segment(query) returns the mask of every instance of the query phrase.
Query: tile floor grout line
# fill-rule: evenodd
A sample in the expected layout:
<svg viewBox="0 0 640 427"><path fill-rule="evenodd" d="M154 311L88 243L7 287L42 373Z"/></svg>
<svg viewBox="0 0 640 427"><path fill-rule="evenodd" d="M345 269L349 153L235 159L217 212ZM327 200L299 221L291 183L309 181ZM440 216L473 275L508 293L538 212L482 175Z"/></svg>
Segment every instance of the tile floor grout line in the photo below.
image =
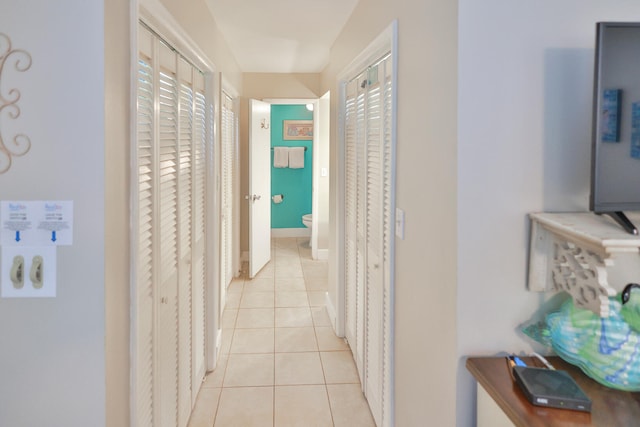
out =
<svg viewBox="0 0 640 427"><path fill-rule="evenodd" d="M311 316L311 324L307 326L276 326L276 298L277 294L276 289L278 280L276 270L283 269L283 266L277 267L278 262L274 259L273 266L273 276L271 277L273 286L273 319L271 324L273 325L273 350L266 353L237 353L237 355L254 354L271 354L273 359L273 372L272 376L273 380L271 385L251 386L225 386L224 379L225 381L228 365L228 360L231 355L231 349L236 338L235 333L238 329L263 329L255 327L255 324L250 323L246 323L247 328L238 328L241 310L250 310L258 308L264 308L269 309L269 307L252 307L241 309L240 304L236 309L236 316L231 329L232 333L227 360L219 397L214 416L214 426L221 407L222 395L225 390L258 387L262 388L270 387L272 395L272 420L273 426L276 427L277 418L276 389L279 387L286 388L291 387L303 387L324 385L324 396L328 404L328 414L331 424L335 426L337 421L334 412L334 408L331 402L329 390L329 385L336 385L359 384L359 378L357 382L337 383L327 383L326 371L321 354L343 351L347 351L351 356L350 351L338 348L334 348L327 350L321 350L318 337L318 332L319 328L329 327L332 325L324 325L325 320L324 316L318 315L318 319L313 317L314 310L322 313L322 305L315 307L311 307L311 300L307 281L310 279L309 272L305 273L305 269L302 265L302 246L301 239L295 239L298 254L291 253L290 257L296 259L301 268L302 276L301 278L304 285L307 306L279 307L282 308L306 308ZM276 385L276 355L285 353L296 354L307 353L316 354L319 359L323 377L323 384L284 384L280 386ZM307 328L311 327L315 342L316 350L312 351L290 351L276 352L276 330L287 328ZM241 292L241 302L244 298L248 279L245 279ZM291 244L287 241L280 244L285 247L281 248L284 253ZM314 270L313 279L317 281L318 278ZM287 411L286 404L281 410ZM332 348L332 344L326 347Z"/></svg>

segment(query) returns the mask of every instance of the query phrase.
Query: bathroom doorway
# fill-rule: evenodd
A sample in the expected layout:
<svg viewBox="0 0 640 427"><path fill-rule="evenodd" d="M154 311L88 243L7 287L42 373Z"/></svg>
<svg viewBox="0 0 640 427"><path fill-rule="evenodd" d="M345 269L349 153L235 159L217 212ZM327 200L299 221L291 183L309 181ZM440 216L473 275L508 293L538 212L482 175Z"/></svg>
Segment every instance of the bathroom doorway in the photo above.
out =
<svg viewBox="0 0 640 427"><path fill-rule="evenodd" d="M282 237L278 233L285 233L284 237L297 237L308 235L310 229L310 245L313 259L328 259L328 224L329 184L329 111L330 105L329 92L319 99L266 99L262 101L278 107L287 105L308 107L311 111L309 116L313 121L313 140L287 143L288 146L305 146L309 152L305 157L305 166L310 171L311 179L311 203L308 212L295 212L295 219L290 219L291 228L281 224L279 229L274 228L274 237ZM272 187L270 203L273 207L280 208L302 196L287 193ZM309 229L304 228L302 216L306 214L311 214L312 218ZM270 126L276 126L275 120L280 120L276 116ZM282 123L278 123L277 129L282 129ZM251 166L252 172L255 166Z"/></svg>

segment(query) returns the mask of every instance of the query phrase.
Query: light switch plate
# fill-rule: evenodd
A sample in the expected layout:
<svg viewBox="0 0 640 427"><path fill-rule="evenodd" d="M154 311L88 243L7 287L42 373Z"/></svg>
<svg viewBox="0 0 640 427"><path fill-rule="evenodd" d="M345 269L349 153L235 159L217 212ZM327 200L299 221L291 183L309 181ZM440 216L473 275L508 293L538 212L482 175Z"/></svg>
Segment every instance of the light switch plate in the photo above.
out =
<svg viewBox="0 0 640 427"><path fill-rule="evenodd" d="M25 246L4 246L0 249L2 250L0 269L0 297L5 298L25 298L56 297L56 246L41 246L37 247ZM11 279L11 268L16 257L22 257L24 263L23 270L23 283L21 287L16 287ZM32 279L32 268L35 262L41 262L42 268L40 272L41 284L35 283Z"/></svg>

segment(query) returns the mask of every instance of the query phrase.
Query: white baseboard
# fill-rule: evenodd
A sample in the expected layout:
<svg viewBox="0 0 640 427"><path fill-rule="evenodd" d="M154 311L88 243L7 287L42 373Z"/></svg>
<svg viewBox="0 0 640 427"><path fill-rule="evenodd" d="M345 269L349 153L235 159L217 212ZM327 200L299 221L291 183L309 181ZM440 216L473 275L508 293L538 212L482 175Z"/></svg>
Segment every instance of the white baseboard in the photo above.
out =
<svg viewBox="0 0 640 427"><path fill-rule="evenodd" d="M327 249L318 249L317 252L317 259L320 260L328 260L329 250Z"/></svg>
<svg viewBox="0 0 640 427"><path fill-rule="evenodd" d="M305 227L303 228L271 228L271 236L276 238L299 237L311 237L311 229Z"/></svg>
<svg viewBox="0 0 640 427"><path fill-rule="evenodd" d="M327 312L328 315L334 330L335 332L336 328L336 312L332 302L330 298L329 299L329 294L327 291L325 294L325 304Z"/></svg>

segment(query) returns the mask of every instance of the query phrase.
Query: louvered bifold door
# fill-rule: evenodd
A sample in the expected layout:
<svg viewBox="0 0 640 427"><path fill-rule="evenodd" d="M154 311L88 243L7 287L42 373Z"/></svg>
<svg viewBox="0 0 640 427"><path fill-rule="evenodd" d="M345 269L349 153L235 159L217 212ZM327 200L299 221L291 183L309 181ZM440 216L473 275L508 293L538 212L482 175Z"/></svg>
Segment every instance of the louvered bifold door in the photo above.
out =
<svg viewBox="0 0 640 427"><path fill-rule="evenodd" d="M205 373L205 296L205 255L206 179L207 165L213 162L207 158L207 147L212 141L210 124L211 104L206 98L204 75L141 22L138 33L139 53L137 80L137 130L135 179L137 196L134 220L135 274L132 328L132 373L132 418L137 427L186 427Z"/></svg>
<svg viewBox="0 0 640 427"><path fill-rule="evenodd" d="M391 382L392 322L391 291L393 258L393 169L394 159L393 136L393 74L390 55L378 61L345 85L344 126L345 164L345 334L352 350L366 397L377 425L391 425Z"/></svg>
<svg viewBox="0 0 640 427"><path fill-rule="evenodd" d="M383 285L382 320L383 327L382 334L382 375L381 388L382 402L381 406L382 412L382 426L390 426L392 422L392 400L391 391L393 386L391 377L393 344L392 335L392 278L394 257L393 244L395 228L394 223L394 202L395 192L393 174L395 163L393 105L394 96L393 91L393 74L392 59L388 56L380 66L385 71L379 71L379 76L384 76L382 99L383 140L382 147L382 223L383 236L382 245L382 261L381 259Z"/></svg>
<svg viewBox="0 0 640 427"><path fill-rule="evenodd" d="M156 334L159 344L157 356L158 364L157 376L160 380L158 413L161 415L154 425L172 426L177 425L178 393L178 242L178 136L178 103L179 91L176 77L177 69L177 54L161 41L159 47L160 70L158 79L159 95L158 119L159 179L158 203L159 215L159 238L156 242L160 253L159 274L159 298L155 299L158 307L158 317Z"/></svg>
<svg viewBox="0 0 640 427"><path fill-rule="evenodd" d="M382 153L381 86L378 76L378 65L369 69L367 73L366 118L366 157L364 174L366 178L366 257L365 322L366 332L365 341L366 345L365 356L365 393L367 397L375 420L380 425L381 407L382 351L382 302L383 282L381 261L383 232L382 227Z"/></svg>
<svg viewBox="0 0 640 427"><path fill-rule="evenodd" d="M221 231L220 235L221 255L221 281L224 294L233 277L233 217L233 185L234 179L233 172L233 165L235 141L235 116L233 100L229 95L223 92L223 97L221 113L221 127L222 143L221 152L222 156L221 161L221 191Z"/></svg>
<svg viewBox="0 0 640 427"><path fill-rule="evenodd" d="M179 118L179 190L178 194L179 244L179 310L178 378L179 390L179 425L186 425L191 412L193 398L192 353L192 273L191 266L193 183L193 121L194 107L193 70L191 65L180 57L179 61L178 74L180 85Z"/></svg>
<svg viewBox="0 0 640 427"><path fill-rule="evenodd" d="M154 71L151 60L153 49L151 34L141 28L139 34L139 55L137 75L137 133L136 154L137 214L135 218L137 231L135 256L136 260L135 281L136 285L133 304L136 315L133 320L135 340L133 342L133 362L136 366L132 392L136 410L133 419L137 426L153 426L154 420L154 302L154 213L154 190L156 181L154 175L154 128L155 124L154 113Z"/></svg>
<svg viewBox="0 0 640 427"><path fill-rule="evenodd" d="M355 264L356 250L356 237L355 233L356 219L356 195L357 191L356 180L357 175L356 164L356 110L357 84L353 81L347 84L345 88L345 111L344 115L345 153L345 197L344 204L345 214L344 219L345 229L345 333L355 360L356 356L356 339L357 319L355 315L357 303L356 274Z"/></svg>
<svg viewBox="0 0 640 427"><path fill-rule="evenodd" d="M365 345L366 323L365 313L366 309L366 254L367 204L366 148L366 76L359 76L357 87L358 94L356 100L356 138L355 145L356 163L355 167L356 173L355 180L356 188L355 211L355 277L356 299L356 363L363 386L366 386L365 353L366 349Z"/></svg>
<svg viewBox="0 0 640 427"><path fill-rule="evenodd" d="M367 90L366 113L367 120L366 151L367 208L366 257L367 261L366 284L366 359L365 392L375 419L378 425L387 425L390 420L384 421L390 410L389 406L391 330L390 285L391 281L392 207L392 113L391 58L387 57L367 70Z"/></svg>
<svg viewBox="0 0 640 427"><path fill-rule="evenodd" d="M362 200L363 182L360 171L363 162L364 154L364 91L360 86L359 78L348 83L346 87L345 134L345 279L345 319L346 333L358 370L361 380L363 379L364 353L364 306L363 271L364 257L362 243L362 225L358 225L363 213L363 204Z"/></svg>
<svg viewBox="0 0 640 427"><path fill-rule="evenodd" d="M204 75L197 71L194 75L194 117L193 166L194 170L193 195L193 220L192 239L193 261L193 296L192 313L193 366L192 373L194 384L200 384L204 378L206 369L206 297L206 266L205 262L206 248L206 184L208 157L207 147L210 146L210 135L212 135L213 111L211 104L207 102L205 94L205 82Z"/></svg>

